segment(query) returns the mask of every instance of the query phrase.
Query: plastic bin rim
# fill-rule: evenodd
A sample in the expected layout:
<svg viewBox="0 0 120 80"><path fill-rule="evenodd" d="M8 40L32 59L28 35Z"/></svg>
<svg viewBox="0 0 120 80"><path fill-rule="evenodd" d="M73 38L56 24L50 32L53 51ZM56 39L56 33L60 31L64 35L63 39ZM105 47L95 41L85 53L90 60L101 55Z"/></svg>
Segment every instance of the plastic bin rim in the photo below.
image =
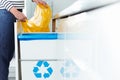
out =
<svg viewBox="0 0 120 80"><path fill-rule="evenodd" d="M58 39L58 33L24 33L22 34L18 34L17 38L18 36L18 40L49 40Z"/></svg>

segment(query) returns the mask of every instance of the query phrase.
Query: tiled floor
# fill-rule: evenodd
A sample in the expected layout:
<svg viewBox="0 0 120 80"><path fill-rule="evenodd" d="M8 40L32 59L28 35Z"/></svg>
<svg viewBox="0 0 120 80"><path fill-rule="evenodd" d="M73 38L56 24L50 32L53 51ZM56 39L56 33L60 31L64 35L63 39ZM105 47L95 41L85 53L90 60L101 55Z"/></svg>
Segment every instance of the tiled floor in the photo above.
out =
<svg viewBox="0 0 120 80"><path fill-rule="evenodd" d="M15 59L13 57L13 61L12 59L9 70L9 80L15 80Z"/></svg>

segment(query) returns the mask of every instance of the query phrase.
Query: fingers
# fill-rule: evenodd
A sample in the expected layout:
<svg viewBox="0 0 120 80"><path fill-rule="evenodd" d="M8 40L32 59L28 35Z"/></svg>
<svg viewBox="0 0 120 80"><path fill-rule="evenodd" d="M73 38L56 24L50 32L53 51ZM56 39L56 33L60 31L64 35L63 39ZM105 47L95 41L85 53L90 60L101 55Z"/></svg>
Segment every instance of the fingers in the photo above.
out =
<svg viewBox="0 0 120 80"><path fill-rule="evenodd" d="M45 6L48 4L44 1L42 0L32 0L37 4L41 4Z"/></svg>
<svg viewBox="0 0 120 80"><path fill-rule="evenodd" d="M39 4L39 1L37 0L32 0L37 4Z"/></svg>
<svg viewBox="0 0 120 80"><path fill-rule="evenodd" d="M45 1L39 0L38 0L41 5L42 3L45 7L47 4Z"/></svg>
<svg viewBox="0 0 120 80"><path fill-rule="evenodd" d="M21 18L23 19L18 19L18 21L20 21L24 22L28 19L24 18Z"/></svg>
<svg viewBox="0 0 120 80"><path fill-rule="evenodd" d="M24 14L21 14L20 17L19 15L17 19L20 21L24 22L28 19L27 18Z"/></svg>
<svg viewBox="0 0 120 80"><path fill-rule="evenodd" d="M15 16L19 21L23 21L23 22L27 20L27 17L21 12L17 12Z"/></svg>

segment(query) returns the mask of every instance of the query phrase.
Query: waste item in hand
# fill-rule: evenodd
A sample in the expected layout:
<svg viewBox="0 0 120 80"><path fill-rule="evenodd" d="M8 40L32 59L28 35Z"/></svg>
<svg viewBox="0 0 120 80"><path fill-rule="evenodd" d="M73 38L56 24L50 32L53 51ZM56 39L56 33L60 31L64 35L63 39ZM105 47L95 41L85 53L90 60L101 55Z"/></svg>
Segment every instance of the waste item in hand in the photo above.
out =
<svg viewBox="0 0 120 80"><path fill-rule="evenodd" d="M20 22L22 25L23 32L50 32L50 28L49 27L50 21L52 17L52 12L50 7L47 3L47 5L38 4L35 9L34 15L31 19L27 20L24 22Z"/></svg>

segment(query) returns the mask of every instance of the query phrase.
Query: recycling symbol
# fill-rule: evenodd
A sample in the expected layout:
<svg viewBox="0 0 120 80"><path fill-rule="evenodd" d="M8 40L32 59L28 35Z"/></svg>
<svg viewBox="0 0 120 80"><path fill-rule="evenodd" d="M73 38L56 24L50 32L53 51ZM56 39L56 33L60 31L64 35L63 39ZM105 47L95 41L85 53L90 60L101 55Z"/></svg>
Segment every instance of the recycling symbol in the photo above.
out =
<svg viewBox="0 0 120 80"><path fill-rule="evenodd" d="M74 78L79 77L80 71L79 67L71 60L66 60L63 65L63 66L60 70L60 72L64 78Z"/></svg>
<svg viewBox="0 0 120 80"><path fill-rule="evenodd" d="M42 78L46 79L50 77L52 75L53 71L53 70L50 66L49 68L50 64L46 61L40 61L42 60L38 61L35 67L34 66L33 72L36 78Z"/></svg>

